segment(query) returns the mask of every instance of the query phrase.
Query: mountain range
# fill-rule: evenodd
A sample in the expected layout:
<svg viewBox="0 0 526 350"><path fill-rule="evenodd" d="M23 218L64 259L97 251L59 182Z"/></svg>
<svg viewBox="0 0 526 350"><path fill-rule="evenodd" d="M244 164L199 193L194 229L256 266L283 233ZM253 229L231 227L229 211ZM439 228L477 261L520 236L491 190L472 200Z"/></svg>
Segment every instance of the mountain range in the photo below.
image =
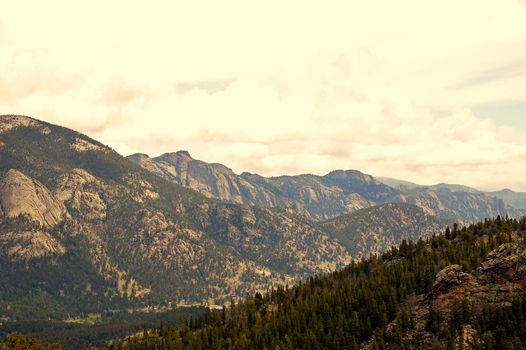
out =
<svg viewBox="0 0 526 350"><path fill-rule="evenodd" d="M135 312L141 310L162 310L191 305L219 305L231 299L279 285L291 285L308 276L327 273L343 267L352 261L382 252L405 241L436 235L448 224L498 216L520 216L521 212L500 199L478 192L456 191L447 188L402 190L383 183L374 177L355 170L336 170L324 176L311 175L268 177L247 173L238 175L225 166L192 159L188 152L168 153L154 159L140 153L126 158L109 147L78 132L24 116L7 115L0 117L0 280L10 282L0 284L0 323L35 319L78 320L105 312Z"/></svg>
<svg viewBox="0 0 526 350"><path fill-rule="evenodd" d="M374 177L356 170L336 170L322 176L308 174L293 176L265 177L247 172L238 175L226 166L216 163L208 163L192 158L186 150L172 153L166 153L158 157L152 158L144 154L133 154L128 158L150 171L168 180L201 193L207 197L238 204L246 204L261 207L289 207L315 221L320 221L351 213L356 210L387 203L408 203L420 207L428 214L448 223L468 223L500 215L504 216L519 217L524 213L523 206L513 207L506 200L514 198L513 203L521 203L522 193L505 191L487 193L459 185L450 185L422 186L398 180ZM505 197L502 193L509 193Z"/></svg>
<svg viewBox="0 0 526 350"><path fill-rule="evenodd" d="M275 285L291 284L309 275L333 271L360 257L410 238L411 232L393 231L381 223L385 217L391 217L390 222L402 221L411 216L406 211L423 212L416 206L371 207L366 216L380 224L377 232L387 233L379 243L372 239L353 235L375 236L368 222L336 235L291 206L256 206L211 198L161 177L120 155L111 148L75 131L24 116L0 116L0 280L10 282L0 284L0 322L42 319L67 320L107 311L160 310L177 306L207 303L212 305ZM389 196L393 190L358 172L346 173L337 172L324 181L332 192L337 183L349 194L356 185L359 196L370 202ZM437 233L441 224L435 223L420 235ZM421 214L422 222L414 221L408 224L423 227L428 224L427 215ZM351 240L361 242L359 250L348 247ZM350 176L359 178L354 184Z"/></svg>

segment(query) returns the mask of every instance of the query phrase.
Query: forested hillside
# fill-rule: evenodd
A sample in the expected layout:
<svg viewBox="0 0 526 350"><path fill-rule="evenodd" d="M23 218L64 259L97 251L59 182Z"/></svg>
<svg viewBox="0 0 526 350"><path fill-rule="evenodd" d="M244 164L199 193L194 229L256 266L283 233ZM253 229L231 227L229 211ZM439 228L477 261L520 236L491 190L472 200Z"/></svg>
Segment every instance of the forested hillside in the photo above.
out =
<svg viewBox="0 0 526 350"><path fill-rule="evenodd" d="M420 207L403 203L390 203L357 210L352 213L319 223L321 228L344 245L349 251L353 257L358 258L368 257L372 253L376 254L385 252L391 247L399 245L403 241L415 240L428 237L434 234L440 234L446 225L435 217L426 213Z"/></svg>
<svg viewBox="0 0 526 350"><path fill-rule="evenodd" d="M526 247L524 243L526 232L526 221L499 218L460 229L447 229L445 234L414 242L404 242L383 255L352 264L344 269L326 276L313 277L296 286L273 289L263 294L257 293L244 301L217 312L208 312L203 316L180 327L145 330L141 335L111 344L111 348L126 349L417 349L519 349L526 345Z"/></svg>

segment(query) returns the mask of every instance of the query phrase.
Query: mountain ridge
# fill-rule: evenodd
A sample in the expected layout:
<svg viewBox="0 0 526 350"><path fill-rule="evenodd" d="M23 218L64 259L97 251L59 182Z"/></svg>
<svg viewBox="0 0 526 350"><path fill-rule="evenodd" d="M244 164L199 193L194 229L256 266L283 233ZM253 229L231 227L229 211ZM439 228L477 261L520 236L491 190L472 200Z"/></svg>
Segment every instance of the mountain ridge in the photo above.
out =
<svg viewBox="0 0 526 350"><path fill-rule="evenodd" d="M142 154L127 156L134 162L168 180L197 191L210 198L214 198L233 203L246 204L262 207L289 207L316 221L321 221L351 213L356 210L387 203L408 203L419 206L428 213L448 222L470 223L489 217L503 216L520 217L524 212L508 205L503 199L494 197L487 193L483 193L467 186L442 184L431 186L423 186L399 180L379 178L354 170L334 170L322 176L309 174L266 177L244 171L239 176L226 166L218 163L208 163L192 158L188 152L174 152L151 158ZM383 184L382 179L388 183Z"/></svg>
<svg viewBox="0 0 526 350"><path fill-rule="evenodd" d="M412 182L386 177L377 177L377 179L387 185L401 189L409 190L430 188L431 189L449 189L453 191L459 191L475 193L482 193L505 201L515 208L523 211L526 210L526 192L522 192L514 191L508 188L504 188L496 191L483 191L472 187L456 184L443 183L432 185L420 185Z"/></svg>

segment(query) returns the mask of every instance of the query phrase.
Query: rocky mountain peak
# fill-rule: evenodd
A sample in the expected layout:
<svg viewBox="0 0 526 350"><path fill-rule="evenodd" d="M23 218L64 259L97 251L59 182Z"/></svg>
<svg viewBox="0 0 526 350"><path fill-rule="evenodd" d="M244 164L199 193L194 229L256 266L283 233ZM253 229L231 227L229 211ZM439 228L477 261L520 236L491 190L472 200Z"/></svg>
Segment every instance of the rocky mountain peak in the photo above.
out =
<svg viewBox="0 0 526 350"><path fill-rule="evenodd" d="M189 152L184 150L182 150L175 152L171 152L165 153L152 159L159 161L163 161L165 162L173 165L177 162L183 161L187 162L188 161L194 160L191 156Z"/></svg>
<svg viewBox="0 0 526 350"><path fill-rule="evenodd" d="M334 170L325 175L326 178L342 180L353 180L351 179L364 181L368 183L374 183L377 181L370 175L368 175L356 170Z"/></svg>
<svg viewBox="0 0 526 350"><path fill-rule="evenodd" d="M180 151L175 152L176 155L180 157L184 157L186 158L193 159L188 151L184 150L180 150Z"/></svg>

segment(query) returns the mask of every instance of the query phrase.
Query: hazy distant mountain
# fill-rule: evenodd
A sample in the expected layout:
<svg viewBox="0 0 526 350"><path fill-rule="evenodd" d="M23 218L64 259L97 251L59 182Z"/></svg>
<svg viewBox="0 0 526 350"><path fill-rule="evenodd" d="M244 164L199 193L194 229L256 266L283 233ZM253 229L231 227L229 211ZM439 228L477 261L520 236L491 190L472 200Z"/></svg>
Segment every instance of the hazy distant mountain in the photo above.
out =
<svg viewBox="0 0 526 350"><path fill-rule="evenodd" d="M376 179L380 182L397 189L404 190L408 190L423 187L423 186L412 182L386 177L376 177Z"/></svg>
<svg viewBox="0 0 526 350"><path fill-rule="evenodd" d="M431 189L433 190L448 189L454 192L481 193L481 191L471 187L457 184L452 184L442 183L428 186L422 185L407 181L392 178L384 177L376 177L377 180L389 186L403 190L422 189Z"/></svg>
<svg viewBox="0 0 526 350"><path fill-rule="evenodd" d="M447 184L443 183L429 186L421 185L406 181L390 178L382 177L378 177L375 179L385 184L398 189L402 192L414 194L415 191L424 192L427 190L439 190L446 189L455 192L463 192L477 194L483 194L503 200L507 204L516 209L514 215L519 215L524 214L524 210L526 210L526 193L522 192L516 192L509 189L502 189L504 190L490 192L486 191L481 191L471 187L455 184Z"/></svg>
<svg viewBox="0 0 526 350"><path fill-rule="evenodd" d="M516 192L509 189L503 189L503 190L491 192L487 192L488 195L493 196L501 199L505 201L514 207L518 209L526 210L526 192Z"/></svg>
<svg viewBox="0 0 526 350"><path fill-rule="evenodd" d="M351 213L357 210L385 203L409 203L419 206L428 214L449 222L467 223L500 215L505 216L520 217L523 213L501 199L462 185L441 184L430 186L423 186L400 180L373 177L355 170L336 170L324 176L310 175L267 177L249 173L236 174L226 166L216 163L212 164L193 159L186 150L173 153L167 153L153 159L143 154L129 155L130 159L156 174L178 184L195 190L210 198L215 198L234 203L248 204L266 208L271 207L284 207L291 208L314 220L324 220Z"/></svg>

